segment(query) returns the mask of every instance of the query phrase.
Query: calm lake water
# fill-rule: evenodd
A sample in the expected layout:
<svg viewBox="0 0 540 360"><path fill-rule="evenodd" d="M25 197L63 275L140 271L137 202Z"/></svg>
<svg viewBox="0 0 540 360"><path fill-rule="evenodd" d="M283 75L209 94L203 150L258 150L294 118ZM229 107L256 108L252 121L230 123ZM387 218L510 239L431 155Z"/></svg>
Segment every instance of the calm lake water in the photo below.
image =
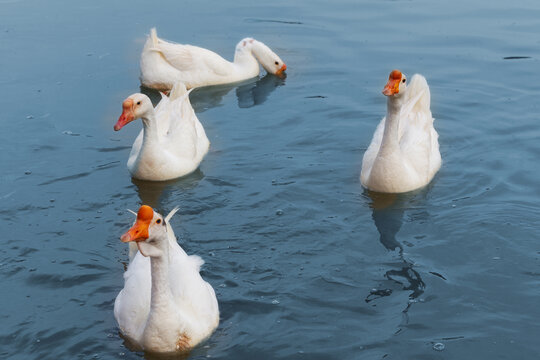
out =
<svg viewBox="0 0 540 360"><path fill-rule="evenodd" d="M119 335L113 314L113 301L122 287L128 248L118 240L134 219L125 209L137 209L143 202L165 213L178 204L182 210L171 222L182 248L205 259L202 275L216 288L222 319L213 337L191 352L189 359L540 359L540 214L539 117L540 77L540 1L518 1L321 1L223 2L195 1L91 1L87 2L0 0L0 85L1 156L0 223L3 234L0 249L0 359L139 359L146 355L128 350ZM211 48L231 60L236 42L249 35L272 47L289 65L285 81L268 75L241 85L195 90L191 99L212 144L198 172L166 184L132 181L126 167L130 147L141 127L140 121L113 132L124 98L139 90L139 57L147 32L155 25L163 38ZM381 90L394 67L410 76L421 72L429 82L443 161L442 169L430 185L419 192L398 196L373 195L363 190L359 181L362 156L386 107Z"/></svg>

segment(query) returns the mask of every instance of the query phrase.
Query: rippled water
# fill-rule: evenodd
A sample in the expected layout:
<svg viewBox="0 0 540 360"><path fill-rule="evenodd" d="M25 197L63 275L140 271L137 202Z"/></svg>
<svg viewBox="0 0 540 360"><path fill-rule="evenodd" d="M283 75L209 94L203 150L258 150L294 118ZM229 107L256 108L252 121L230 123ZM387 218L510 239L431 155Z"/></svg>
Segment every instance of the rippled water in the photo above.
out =
<svg viewBox="0 0 540 360"><path fill-rule="evenodd" d="M212 2L110 2L0 1L1 139L2 143L0 281L0 357L9 359L142 358L124 346L113 316L113 301L122 287L128 249L118 239L133 221L126 209L137 209L141 201L165 212L180 204L181 210L171 223L183 248L206 259L203 275L216 289L221 311L221 325L210 339L192 352L189 359L539 359L540 276L539 215L539 114L540 5L539 1L396 1ZM238 86L198 89L191 98L213 145L198 172L173 182L149 183L130 180L125 163L141 123L133 123L117 133L111 131L126 96L139 90L138 59L146 34L153 25L164 38L206 46L230 58L237 40L250 35L271 46L289 66L286 80L267 77ZM374 195L363 190L358 180L362 156L386 107L381 90L391 69L423 73L431 87L433 112L440 138L443 167L430 186L416 193L397 196Z"/></svg>

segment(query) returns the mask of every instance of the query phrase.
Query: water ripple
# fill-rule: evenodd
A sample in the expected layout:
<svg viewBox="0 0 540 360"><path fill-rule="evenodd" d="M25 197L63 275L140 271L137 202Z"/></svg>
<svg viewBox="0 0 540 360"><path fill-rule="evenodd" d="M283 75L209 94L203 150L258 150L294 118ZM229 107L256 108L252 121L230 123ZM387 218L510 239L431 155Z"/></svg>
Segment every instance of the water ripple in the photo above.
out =
<svg viewBox="0 0 540 360"><path fill-rule="evenodd" d="M63 275L57 274L32 274L27 277L26 282L28 285L54 289L57 288L69 288L83 285L86 283L96 281L102 278L104 274L100 273L93 274L85 274L70 276Z"/></svg>

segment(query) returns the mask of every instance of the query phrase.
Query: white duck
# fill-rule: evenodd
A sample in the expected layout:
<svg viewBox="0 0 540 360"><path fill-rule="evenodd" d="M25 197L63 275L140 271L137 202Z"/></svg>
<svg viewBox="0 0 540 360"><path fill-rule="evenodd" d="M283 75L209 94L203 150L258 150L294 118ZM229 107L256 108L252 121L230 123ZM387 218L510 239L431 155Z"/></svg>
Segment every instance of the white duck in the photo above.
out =
<svg viewBox="0 0 540 360"><path fill-rule="evenodd" d="M430 90L424 77L417 74L412 77L408 86L406 76L398 70L394 70L390 74L388 82L382 93L387 96L387 116L382 119L375 132L371 143L364 154L360 179L363 186L372 191L387 193L399 193L411 191L427 185L441 167L441 156L439 150L438 135L433 126L433 120L430 108Z"/></svg>
<svg viewBox="0 0 540 360"><path fill-rule="evenodd" d="M164 218L150 207L143 204L138 212L136 222L120 239L124 242L135 242L139 250L133 259L124 275L124 287L117 296L114 306L114 314L123 335L135 345L145 351L162 353L179 352L186 352L211 335L219 324L219 311L214 289L199 275L200 267L204 262L200 257L194 255L188 256L177 242L169 221L177 208Z"/></svg>
<svg viewBox="0 0 540 360"><path fill-rule="evenodd" d="M258 76L260 71L259 61L267 72L280 76L286 69L286 65L271 49L261 42L250 38L245 38L237 44L233 63L224 59L217 54L209 50L195 46L172 43L157 37L156 29L152 28L142 52L140 61L141 73L140 79L142 84L147 87L165 91L169 90L178 81L182 81L188 89L205 86L238 82Z"/></svg>
<svg viewBox="0 0 540 360"><path fill-rule="evenodd" d="M114 128L116 132L128 123L138 118L142 119L143 129L134 141L127 165L132 176L136 179L158 181L174 179L188 174L196 170L207 153L210 144L203 127L196 116L189 100L189 93L182 83L177 83L168 97L162 94L162 99L154 109L148 96L138 93L129 96L123 103L123 112Z"/></svg>

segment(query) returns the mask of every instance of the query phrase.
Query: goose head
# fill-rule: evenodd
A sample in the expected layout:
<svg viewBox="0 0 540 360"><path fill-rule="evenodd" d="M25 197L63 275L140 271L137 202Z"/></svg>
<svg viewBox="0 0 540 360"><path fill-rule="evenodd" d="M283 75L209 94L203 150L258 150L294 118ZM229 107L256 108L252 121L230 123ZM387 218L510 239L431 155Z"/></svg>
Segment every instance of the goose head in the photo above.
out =
<svg viewBox="0 0 540 360"><path fill-rule="evenodd" d="M117 122L114 126L114 130L117 131L133 120L146 117L149 113L153 112L153 107L151 101L148 96L140 93L137 93L132 95L125 99L122 105L123 111Z"/></svg>
<svg viewBox="0 0 540 360"><path fill-rule="evenodd" d="M267 72L278 76L282 76L287 68L286 64L282 61L280 57L276 54L267 46L263 43L254 39L250 38L245 38L237 45L241 48L249 49Z"/></svg>
<svg viewBox="0 0 540 360"><path fill-rule="evenodd" d="M397 70L393 70L389 75L389 79L387 83L382 92L385 96L399 96L405 92L406 88L406 77L401 71Z"/></svg>
<svg viewBox="0 0 540 360"><path fill-rule="evenodd" d="M158 213L153 210L150 206L142 205L138 211L136 220L132 227L124 234L120 237L122 242L136 242L138 249L143 256L158 257L162 257L166 252L168 244L168 240L166 219Z"/></svg>

